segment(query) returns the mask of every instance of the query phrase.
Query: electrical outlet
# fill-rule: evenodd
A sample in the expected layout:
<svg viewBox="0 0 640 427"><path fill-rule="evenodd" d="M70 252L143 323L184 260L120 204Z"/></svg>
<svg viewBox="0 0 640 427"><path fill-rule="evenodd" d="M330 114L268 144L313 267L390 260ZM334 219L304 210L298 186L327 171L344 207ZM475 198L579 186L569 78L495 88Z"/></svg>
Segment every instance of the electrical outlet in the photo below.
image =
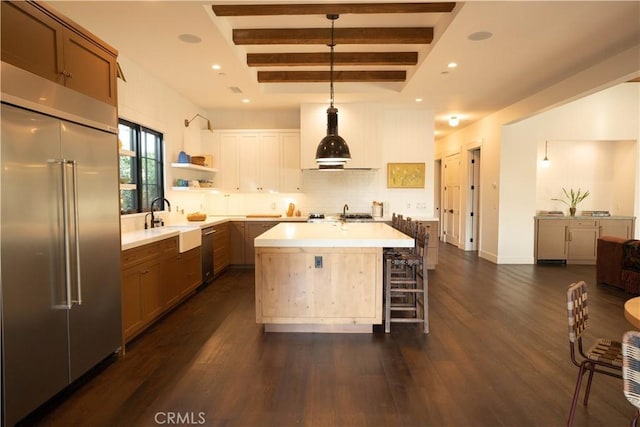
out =
<svg viewBox="0 0 640 427"><path fill-rule="evenodd" d="M322 268L323 266L323 261L322 256L315 256L315 268Z"/></svg>
<svg viewBox="0 0 640 427"><path fill-rule="evenodd" d="M409 209L411 208L411 204L409 203L407 203L406 208Z"/></svg>
<svg viewBox="0 0 640 427"><path fill-rule="evenodd" d="M426 209L426 203L417 203L416 205L417 209Z"/></svg>

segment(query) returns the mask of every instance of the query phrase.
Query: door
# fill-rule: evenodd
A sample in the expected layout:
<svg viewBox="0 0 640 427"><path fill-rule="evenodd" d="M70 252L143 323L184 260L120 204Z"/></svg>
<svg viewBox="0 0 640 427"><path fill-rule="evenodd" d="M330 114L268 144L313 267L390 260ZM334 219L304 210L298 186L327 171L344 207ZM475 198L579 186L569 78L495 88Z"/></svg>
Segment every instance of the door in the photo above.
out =
<svg viewBox="0 0 640 427"><path fill-rule="evenodd" d="M444 183L444 231L445 242L458 246L460 238L459 236L460 224L460 155L456 154L445 158Z"/></svg>
<svg viewBox="0 0 640 427"><path fill-rule="evenodd" d="M442 184L442 160L436 160L434 163L434 188L437 191L434 191L434 217L440 219L440 224L444 223L444 218L442 216L442 196L444 191ZM437 234L431 233L430 236L430 242L432 242L436 239L440 239L440 234L443 230L439 230Z"/></svg>
<svg viewBox="0 0 640 427"><path fill-rule="evenodd" d="M474 149L469 152L469 158L470 158L468 175L469 181L468 210L465 245L465 250L477 251L479 246L479 215L480 211L479 207L480 189L480 149Z"/></svg>
<svg viewBox="0 0 640 427"><path fill-rule="evenodd" d="M78 248L80 264L80 283L76 286L80 291L80 295L74 294L74 299L82 300L69 311L71 381L76 379L103 359L118 349L121 343L120 278L120 233L118 153L117 135L63 121L61 127L63 158L75 161L77 178L77 190L75 194L71 185L69 192L70 197L77 197L78 207ZM72 242L75 242L75 227L71 227Z"/></svg>
<svg viewBox="0 0 640 427"><path fill-rule="evenodd" d="M60 120L2 104L1 163L1 244L2 322L5 425L12 425L68 384L69 375L68 366L67 303L63 266L64 252L60 238L62 234L60 188L61 166L50 161L60 158Z"/></svg>

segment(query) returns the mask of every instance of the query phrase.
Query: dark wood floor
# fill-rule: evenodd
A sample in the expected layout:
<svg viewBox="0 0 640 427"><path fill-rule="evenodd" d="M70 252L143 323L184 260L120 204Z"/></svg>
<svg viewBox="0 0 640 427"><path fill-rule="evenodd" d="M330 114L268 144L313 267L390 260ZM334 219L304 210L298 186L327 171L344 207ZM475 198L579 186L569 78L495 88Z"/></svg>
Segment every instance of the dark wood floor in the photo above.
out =
<svg viewBox="0 0 640 427"><path fill-rule="evenodd" d="M254 322L253 270L232 269L182 305L130 345L126 355L112 363L37 420L41 426L154 426L167 421L172 412L197 425L221 426L565 426L577 370L569 361L566 313L565 288L570 282L585 279L589 285L591 325L589 336L606 336L617 339L632 326L623 317L623 302L631 296L614 288L594 285L594 266L570 266L496 265L443 244L437 270L430 275L431 334L423 336L418 325L392 325L392 334L386 335L379 328L373 335L267 334ZM578 406L575 426L626 426L635 411L623 396L621 380L596 375L588 408Z"/></svg>

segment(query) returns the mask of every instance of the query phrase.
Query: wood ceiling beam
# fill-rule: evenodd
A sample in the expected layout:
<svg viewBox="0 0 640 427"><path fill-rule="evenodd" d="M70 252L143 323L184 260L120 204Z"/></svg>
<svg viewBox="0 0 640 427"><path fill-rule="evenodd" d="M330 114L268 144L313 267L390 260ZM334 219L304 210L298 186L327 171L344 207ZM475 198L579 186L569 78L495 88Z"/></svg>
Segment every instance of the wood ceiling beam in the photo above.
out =
<svg viewBox="0 0 640 427"><path fill-rule="evenodd" d="M334 64L339 65L416 65L418 58L418 52L334 52ZM251 53L247 54L247 64L250 66L262 67L273 66L303 66L326 65L330 63L330 53Z"/></svg>
<svg viewBox="0 0 640 427"><path fill-rule="evenodd" d="M427 2L425 3L365 3L355 4L351 3L339 4L313 4L247 5L212 5L213 12L218 16L296 15L357 14L402 13L448 13L452 11L456 4L455 2L449 2L437 3Z"/></svg>
<svg viewBox="0 0 640 427"><path fill-rule="evenodd" d="M258 71L258 83L298 83L321 82L330 82L330 71ZM333 76L334 82L404 82L406 79L406 71L334 71Z"/></svg>
<svg viewBox="0 0 640 427"><path fill-rule="evenodd" d="M392 27L370 28L336 28L334 34L335 44L430 44L433 39L433 27ZM326 44L330 42L331 28L287 28L285 29L233 29L233 40L236 45L263 45L286 44Z"/></svg>

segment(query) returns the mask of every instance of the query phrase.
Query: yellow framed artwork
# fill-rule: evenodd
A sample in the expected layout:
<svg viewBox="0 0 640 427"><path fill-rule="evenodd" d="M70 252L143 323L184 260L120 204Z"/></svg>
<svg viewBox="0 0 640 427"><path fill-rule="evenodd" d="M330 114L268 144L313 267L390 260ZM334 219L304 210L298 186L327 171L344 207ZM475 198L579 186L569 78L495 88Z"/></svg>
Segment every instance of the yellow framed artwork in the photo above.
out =
<svg viewBox="0 0 640 427"><path fill-rule="evenodd" d="M387 188L425 188L425 163L387 163Z"/></svg>

